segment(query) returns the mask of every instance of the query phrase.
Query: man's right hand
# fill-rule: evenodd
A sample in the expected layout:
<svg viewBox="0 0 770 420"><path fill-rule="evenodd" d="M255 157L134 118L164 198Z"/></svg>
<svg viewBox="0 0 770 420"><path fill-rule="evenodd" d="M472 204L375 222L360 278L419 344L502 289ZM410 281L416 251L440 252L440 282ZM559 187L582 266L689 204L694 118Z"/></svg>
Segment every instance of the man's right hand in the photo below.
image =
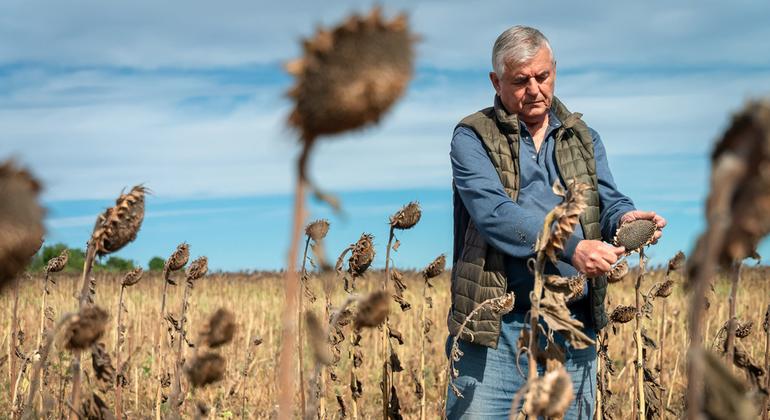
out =
<svg viewBox="0 0 770 420"><path fill-rule="evenodd" d="M625 251L624 247L615 247L601 241L595 240L581 240L578 244L572 258L572 264L576 269L584 274L588 277L594 277L602 275L608 272L612 266Z"/></svg>

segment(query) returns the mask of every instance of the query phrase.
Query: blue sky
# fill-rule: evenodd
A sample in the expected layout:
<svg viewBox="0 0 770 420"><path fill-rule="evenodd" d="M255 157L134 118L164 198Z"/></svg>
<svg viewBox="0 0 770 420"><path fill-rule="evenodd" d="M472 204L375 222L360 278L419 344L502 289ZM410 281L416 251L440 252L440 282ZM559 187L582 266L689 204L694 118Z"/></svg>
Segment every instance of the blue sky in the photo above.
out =
<svg viewBox="0 0 770 420"><path fill-rule="evenodd" d="M143 182L155 192L147 204L147 219L138 240L117 254L145 264L150 255L167 255L179 241L190 241L194 255L207 254L214 269L278 268L284 264L287 241L292 163L298 151L294 135L284 124L291 105L283 94L292 82L280 66L299 54L299 41L320 25L332 25L352 12L367 12L372 1L304 2L233 1L224 3L198 1L107 3L95 1L49 2L11 0L0 3L0 126L0 158L14 157L44 180L50 240L83 247L95 217L124 188ZM732 113L748 99L770 94L770 5L765 2L594 2L590 4L490 1L480 4L458 1L381 2L387 16L406 10L414 31L420 35L415 78L405 96L378 126L324 141L313 156L312 171L319 184L341 195L347 214L341 219L315 204L310 217L331 217L329 253L333 254L365 232L375 233L380 253L384 254L388 215L410 200L419 200L426 207L423 221L412 231L404 232L396 264L418 268L452 247L449 142L453 126L462 116L489 105L493 92L487 79L492 42L502 30L517 23L539 27L550 39L558 62L556 94L602 135L618 185L641 208L657 210L671 221L663 240L649 252L659 264L678 249L689 250L702 225L702 202L707 190L708 152Z"/></svg>

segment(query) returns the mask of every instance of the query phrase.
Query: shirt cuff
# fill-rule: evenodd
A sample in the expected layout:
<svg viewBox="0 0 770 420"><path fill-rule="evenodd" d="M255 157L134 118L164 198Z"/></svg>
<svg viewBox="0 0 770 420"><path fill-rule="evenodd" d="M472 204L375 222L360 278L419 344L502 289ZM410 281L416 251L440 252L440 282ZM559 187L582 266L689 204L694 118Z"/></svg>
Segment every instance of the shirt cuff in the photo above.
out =
<svg viewBox="0 0 770 420"><path fill-rule="evenodd" d="M635 208L630 207L619 211L610 217L610 230L606 238L607 242L612 243L615 237L617 229L619 228L620 220L622 216L631 211L635 211Z"/></svg>

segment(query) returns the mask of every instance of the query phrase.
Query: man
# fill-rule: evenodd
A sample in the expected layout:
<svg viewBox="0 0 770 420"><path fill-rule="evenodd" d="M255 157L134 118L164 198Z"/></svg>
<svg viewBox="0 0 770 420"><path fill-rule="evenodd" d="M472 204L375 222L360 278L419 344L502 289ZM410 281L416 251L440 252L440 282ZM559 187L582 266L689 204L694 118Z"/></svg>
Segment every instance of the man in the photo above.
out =
<svg viewBox="0 0 770 420"><path fill-rule="evenodd" d="M464 118L455 129L451 146L454 192L454 251L452 279L452 305L448 318L449 332L447 349L467 315L483 301L512 290L515 294L514 310L500 318L488 311L468 321L460 342L461 358L455 365L460 375L454 382L465 397L461 399L448 389L446 413L449 419L508 419L514 394L525 384L528 369L526 357L517 358L517 342L522 329L529 329L527 315L534 278L526 262L534 256L534 245L546 214L562 200L551 189L555 181L564 185L572 179L592 185L587 194L588 207L581 217L580 226L568 240L558 263L546 266L546 273L567 277L583 273L590 279L582 295L568 304L571 314L584 323L584 331L591 339L607 322L604 301L607 284L605 274L626 250L604 242L611 242L619 225L637 219L654 220L659 228L653 239L658 240L667 221L653 212L636 211L631 200L618 191L611 175L604 147L599 135L554 97L556 64L550 44L537 29L518 25L501 33L493 48L493 71L488 75L496 92L494 106ZM566 349L565 368L572 378L575 396L565 418L592 419L596 387L596 348L576 350L557 333L554 340Z"/></svg>

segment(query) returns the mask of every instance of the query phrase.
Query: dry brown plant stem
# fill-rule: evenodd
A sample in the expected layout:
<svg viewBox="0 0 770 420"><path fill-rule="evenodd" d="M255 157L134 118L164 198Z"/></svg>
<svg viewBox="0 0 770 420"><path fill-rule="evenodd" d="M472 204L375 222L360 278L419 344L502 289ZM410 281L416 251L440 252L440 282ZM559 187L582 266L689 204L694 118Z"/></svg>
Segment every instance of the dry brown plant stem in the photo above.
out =
<svg viewBox="0 0 770 420"><path fill-rule="evenodd" d="M355 343L357 331L353 330L350 340L349 354L349 358L351 367L350 372L350 380L352 415L353 420L358 420L358 398L355 394L354 387L357 388L357 383L358 379L356 374L357 370L355 363Z"/></svg>
<svg viewBox="0 0 770 420"><path fill-rule="evenodd" d="M50 273L47 269L46 271L43 284L43 291L42 295L39 315L40 319L40 324L37 341L36 348L40 348L44 338L45 324L46 323L45 310L47 298L47 287Z"/></svg>
<svg viewBox="0 0 770 420"><path fill-rule="evenodd" d="M596 403L594 419L598 420L602 418L603 409L602 405L603 403L602 396L605 390L606 385L604 379L603 373L604 367L604 357L598 352L603 346L605 344L603 335L600 331L597 335L597 342L596 346L598 355L597 360L597 372L596 376L597 380L596 399Z"/></svg>
<svg viewBox="0 0 770 420"><path fill-rule="evenodd" d="M747 169L744 163L735 159L728 159L722 158L712 171L712 185L719 185L718 191L713 191L709 199L712 211L708 218L707 223L708 228L701 239L704 243L703 254L700 260L701 264L690 282L693 288L690 304L689 325L690 342L688 354L687 385L687 420L698 420L702 417L703 397L704 386L703 381L704 362L703 357L702 338L703 320L705 312L704 300L708 285L715 274L718 255L725 238L731 218L731 212L730 207L733 194L738 185L737 180L741 179Z"/></svg>
<svg viewBox="0 0 770 420"><path fill-rule="evenodd" d="M663 300L663 306L661 312L661 320L659 336L659 358L658 365L661 372L664 372L664 357L665 341L667 325L666 326L667 310L667 300ZM663 377L661 377L661 383L663 383Z"/></svg>
<svg viewBox="0 0 770 420"><path fill-rule="evenodd" d="M309 410L306 414L305 420L309 420L318 418L325 419L323 410L324 394L322 385L320 397L319 399L316 392L310 393L310 400L308 405ZM326 337L329 333L329 329L334 327L339 321L341 317L349 306L360 299L357 295L349 295L338 310L334 314L329 321L329 323L323 335ZM316 360L311 381L312 388L316 388L316 384L318 384L319 378L323 381L323 377L324 365L318 360Z"/></svg>
<svg viewBox="0 0 770 420"><path fill-rule="evenodd" d="M326 366L322 365L316 365L316 369L314 373L314 380L317 381L320 375L320 388L318 392L320 396L318 403L318 414L319 418L324 419L326 418L326 403L325 399L326 393ZM332 291L330 282L325 281L323 289L325 301L324 306L324 319L329 320L330 324L328 325L335 325L342 311L351 303L347 299L344 306L335 315L334 320L330 316L329 309L331 306L331 299L330 295ZM311 409L315 411L315 404L311 404ZM315 392L312 397L315 398Z"/></svg>
<svg viewBox="0 0 770 420"><path fill-rule="evenodd" d="M123 328L122 321L122 317L124 302L124 296L125 286L121 286L119 297L119 303L118 307L117 324L115 351L115 376L113 382L115 397L115 419L122 419L122 385L119 376L121 369L121 358L122 332Z"/></svg>
<svg viewBox="0 0 770 420"><path fill-rule="evenodd" d="M46 307L48 290L47 290L50 273L48 270L46 270L44 279L43 290L41 299L40 312L40 325L39 329L37 342L36 347L38 354L41 350L41 346L45 337L48 332L46 326L47 320L45 312ZM45 374L47 367L43 366L44 374Z"/></svg>
<svg viewBox="0 0 770 420"><path fill-rule="evenodd" d="M156 333L156 340L157 380L157 384L155 400L155 420L161 420L161 403L163 368L165 360L164 346L165 336L163 333L164 324L168 289L170 281L171 272L168 268L169 263L167 260L163 272L163 276L164 284L159 315L159 321Z"/></svg>
<svg viewBox="0 0 770 420"><path fill-rule="evenodd" d="M390 349L389 342L389 317L387 317L383 325L381 341L382 351L381 358L383 362L382 375L383 415L382 419L387 419L390 396L390 388L392 381L392 373L389 358ZM394 237L394 227L391 223L389 231L389 238L386 251L385 270L385 276L382 285L382 290L387 293L390 277L390 254Z"/></svg>
<svg viewBox="0 0 770 420"><path fill-rule="evenodd" d="M192 282L188 279L185 283L185 287L182 304L180 312L179 327L177 334L177 346L174 365L174 389L169 400L171 405L172 412L176 414L176 418L181 418L180 407L182 400L181 378L183 371L183 346L186 340L185 326L186 322L187 311L189 304L189 300L192 287Z"/></svg>
<svg viewBox="0 0 770 420"><path fill-rule="evenodd" d="M46 338L45 344L43 346L40 350L40 358L35 364L30 381L29 393L28 394L23 417L26 420L34 418L35 414L32 408L40 381L40 376L41 368L47 363L47 359L52 345L57 334L61 328L77 316L77 314L71 313L63 316Z"/></svg>
<svg viewBox="0 0 770 420"><path fill-rule="evenodd" d="M420 401L420 419L425 420L426 410L426 396L427 390L425 384L425 355L426 353L425 344L426 312L426 303L428 284L428 280L426 275L423 283L421 309L421 319L420 344L420 384L422 391Z"/></svg>
<svg viewBox="0 0 770 420"><path fill-rule="evenodd" d="M459 350L458 340L460 336L462 336L468 321L477 315L481 310L491 306L495 311L495 307L505 303L505 299L510 299L511 306L508 311L512 309L515 297L512 291L500 297L490 298L477 305L466 317L461 324L456 335L453 336L451 349L450 360L447 366L448 382L452 390L458 397L463 398L463 397L458 388L454 385L454 381L456 369L454 363L460 359L456 357L456 350Z"/></svg>
<svg viewBox="0 0 770 420"><path fill-rule="evenodd" d="M765 376L765 389L770 392L770 327L765 334L765 372L768 372ZM770 394L765 397L765 402L762 406L762 420L767 420L770 418L770 414L767 409L770 409ZM770 304L767 308L767 313L770 313Z"/></svg>
<svg viewBox="0 0 770 420"><path fill-rule="evenodd" d="M13 308L11 332L9 352L10 367L9 372L9 384L13 384L17 373L17 358L16 354L17 338L19 330L18 313L19 290L20 282L18 278L14 278L14 301ZM16 415L14 412L13 416L15 419ZM15 405L15 400L11 402ZM15 389L13 394L15 396Z"/></svg>
<svg viewBox="0 0 770 420"><path fill-rule="evenodd" d="M528 346L528 383L534 380L538 377L536 358L537 352L538 334L539 330L538 326L540 302L543 291L544 283L543 274L545 267L547 257L545 252L541 250L537 254L534 269L534 284L533 291L530 297L531 301L530 320L530 334ZM540 239L541 243L548 241L548 236L551 231L551 226L556 218L555 210L551 210L545 217Z"/></svg>
<svg viewBox="0 0 770 420"><path fill-rule="evenodd" d="M82 310L87 303L90 293L90 279L93 266L96 255L96 247L91 238L88 243L83 272L81 280L81 291L79 301L78 311ZM73 350L73 358L71 367L72 373L72 388L70 402L71 407L80 407L81 358L82 350ZM70 412L70 419L73 420L79 416L77 411Z"/></svg>
<svg viewBox="0 0 770 420"><path fill-rule="evenodd" d="M297 297L298 301L296 317L297 316L298 329L297 340L297 357L299 372L299 381L300 403L301 414L302 418L306 417L307 408L304 381L303 345L304 341L302 320L304 313L304 303L303 294L301 288L305 287L304 282L301 282ZM300 275L307 276L306 267L307 254L311 238L308 234L305 243Z"/></svg>
<svg viewBox="0 0 770 420"><path fill-rule="evenodd" d="M765 377L765 389L770 393L770 304L768 304L765 314L765 324L763 325L765 332L765 350L764 365L766 374ZM770 395L766 395L762 407L762 420L768 420L770 417Z"/></svg>
<svg viewBox="0 0 770 420"><path fill-rule="evenodd" d="M13 418L18 418L21 411L19 392L20 385L25 373L28 366L31 361L31 353L23 360L17 376L13 385L12 400L12 414Z"/></svg>
<svg viewBox="0 0 770 420"><path fill-rule="evenodd" d="M293 310L297 305L297 297L299 282L297 267L298 248L302 230L305 210L305 180L303 168L307 155L303 153L298 162L298 175L295 186L294 211L288 256L285 287L285 299L282 317L282 333L278 372L279 403L278 420L288 420L293 417L293 412L295 389L293 358L294 340L297 328L297 318L294 317Z"/></svg>
<svg viewBox="0 0 770 420"><path fill-rule="evenodd" d="M738 260L730 266L731 290L729 300L729 308L728 323L726 343L726 354L728 362L734 372L734 363L732 363L735 349L735 337L737 326L736 312L737 296L737 290L740 278L741 268L742 264Z"/></svg>
<svg viewBox="0 0 770 420"><path fill-rule="evenodd" d="M644 248L639 248L639 272L635 286L635 300L636 308L635 323L636 365L635 389L638 401L638 406L635 406L635 412L638 407L638 418L645 418L644 372L644 362L642 344L641 324L642 322L642 311L641 294L640 290L642 281L645 273L644 259Z"/></svg>

